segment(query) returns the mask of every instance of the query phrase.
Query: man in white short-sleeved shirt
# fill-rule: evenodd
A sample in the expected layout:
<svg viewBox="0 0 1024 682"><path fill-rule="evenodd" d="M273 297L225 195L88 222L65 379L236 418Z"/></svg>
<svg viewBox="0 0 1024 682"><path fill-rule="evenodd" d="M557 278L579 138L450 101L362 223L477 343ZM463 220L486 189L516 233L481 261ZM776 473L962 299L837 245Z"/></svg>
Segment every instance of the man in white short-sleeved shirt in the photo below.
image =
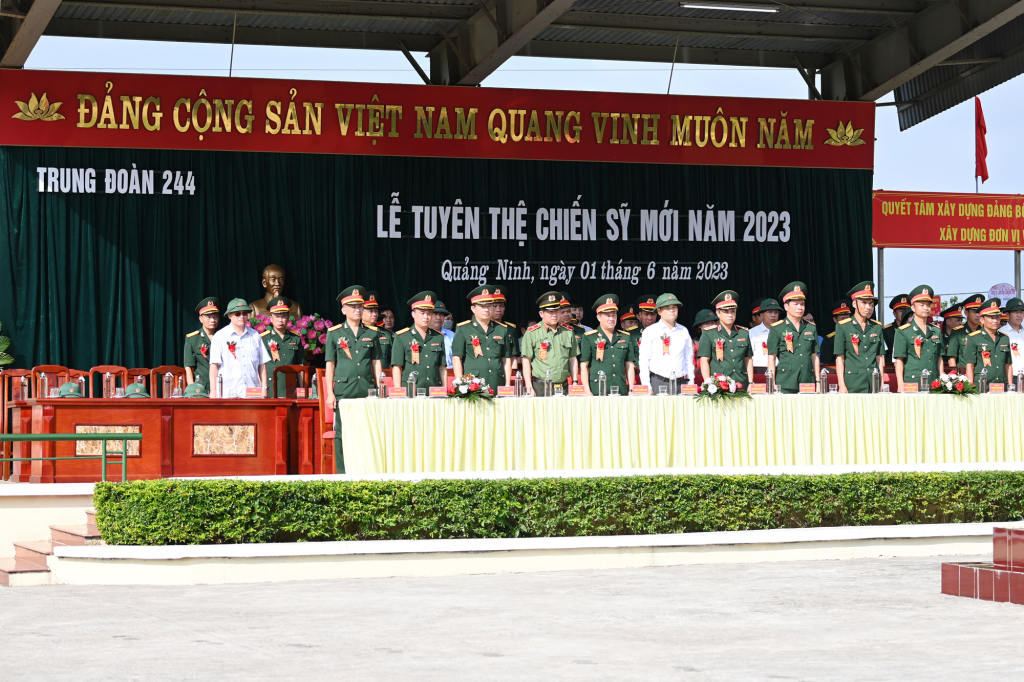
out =
<svg viewBox="0 0 1024 682"><path fill-rule="evenodd" d="M1011 380L1013 380L1019 372L1024 371L1024 327L1022 323L1024 319L1024 302L1019 298L1013 297L1007 303L1005 309L1008 315L1008 322L999 331L1005 334L1010 338L1011 352L1013 367Z"/></svg>
<svg viewBox="0 0 1024 682"><path fill-rule="evenodd" d="M236 298L229 302L226 313L231 323L217 332L211 339L210 360L210 373L211 395L216 398L244 397L246 388L262 388L265 394L267 384L266 363L272 360L258 333L246 323L252 309L242 298ZM223 377L223 395L218 394L218 377Z"/></svg>
<svg viewBox="0 0 1024 682"><path fill-rule="evenodd" d="M680 310L681 304L672 293L660 295L655 305L660 320L644 329L641 337L639 357L641 383L650 386L656 395L662 385L668 388L670 384L675 384L676 390L684 380L692 384L694 380L694 359L692 340L687 329L676 321Z"/></svg>

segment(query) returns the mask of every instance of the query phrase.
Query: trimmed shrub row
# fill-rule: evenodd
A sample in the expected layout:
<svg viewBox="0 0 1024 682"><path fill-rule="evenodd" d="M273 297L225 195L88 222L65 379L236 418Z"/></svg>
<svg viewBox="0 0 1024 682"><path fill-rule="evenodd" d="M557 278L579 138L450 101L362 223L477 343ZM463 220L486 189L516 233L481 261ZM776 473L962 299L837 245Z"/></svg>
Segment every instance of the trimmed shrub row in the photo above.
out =
<svg viewBox="0 0 1024 682"><path fill-rule="evenodd" d="M434 480L419 482L256 482L225 480L163 480L97 484L95 495L97 523L107 544L156 545L395 539L531 537L645 534L806 527L1005 521L1024 519L1024 472L961 472L957 473L874 473L812 476L719 475L641 476L605 478L474 480Z"/></svg>

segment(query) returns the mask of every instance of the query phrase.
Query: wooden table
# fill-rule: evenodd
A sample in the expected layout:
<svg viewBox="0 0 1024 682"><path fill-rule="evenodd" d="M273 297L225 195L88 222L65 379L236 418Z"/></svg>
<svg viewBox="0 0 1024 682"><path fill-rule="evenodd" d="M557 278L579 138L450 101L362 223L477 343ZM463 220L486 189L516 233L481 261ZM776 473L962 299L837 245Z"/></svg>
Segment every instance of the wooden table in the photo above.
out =
<svg viewBox="0 0 1024 682"><path fill-rule="evenodd" d="M128 479L150 479L164 477L278 475L290 473L314 473L313 460L314 411L307 405L297 408L296 403L317 402L282 399L125 399L54 399L22 401L12 404L12 433L76 433L80 427L136 427L143 435L139 450L128 457ZM13 482L91 482L100 480L99 463L93 459L80 462L71 461L14 463ZM15 444L15 457L73 457L86 442ZM110 479L120 475L120 460L110 467ZM294 448L289 445L289 421L296 425L292 428ZM289 460L297 465L290 471Z"/></svg>

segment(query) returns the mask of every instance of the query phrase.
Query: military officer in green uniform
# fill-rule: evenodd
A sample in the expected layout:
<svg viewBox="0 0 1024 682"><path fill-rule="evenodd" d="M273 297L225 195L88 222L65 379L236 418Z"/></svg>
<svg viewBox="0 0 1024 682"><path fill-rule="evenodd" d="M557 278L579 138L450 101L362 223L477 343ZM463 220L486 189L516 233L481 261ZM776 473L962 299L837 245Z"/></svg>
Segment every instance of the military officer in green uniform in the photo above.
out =
<svg viewBox="0 0 1024 682"><path fill-rule="evenodd" d="M749 386L753 381L754 371L752 361L753 354L748 330L736 324L738 309L738 296L735 291L727 290L718 295L713 301L719 323L701 334L697 353L700 363L701 373L704 378L720 374L745 386Z"/></svg>
<svg viewBox="0 0 1024 682"><path fill-rule="evenodd" d="M871 393L873 372L877 368L882 384L886 379L884 372L884 330L879 321L872 319L877 301L874 283L867 280L855 286L848 292L853 308L853 317L846 315L836 326L834 346L839 393Z"/></svg>
<svg viewBox="0 0 1024 682"><path fill-rule="evenodd" d="M287 329L292 302L284 297L275 297L269 301L268 307L273 327L259 334L272 360L266 364L268 384L268 396L287 397L287 383L283 378L280 384L275 388L273 380L273 372L276 367L288 365L302 365L306 362L301 337Z"/></svg>
<svg viewBox="0 0 1024 682"><path fill-rule="evenodd" d="M1009 336L998 329L1002 326L1001 318L1000 299L992 298L984 302L980 307L979 313L982 323L982 328L968 334L966 374L973 383L979 384L982 371L987 370L985 375L989 384L1000 383L1006 384L1013 380L1008 369L1012 367L1012 352Z"/></svg>
<svg viewBox="0 0 1024 682"><path fill-rule="evenodd" d="M571 329L575 335L578 349L582 350L582 339L583 335L586 331L578 322L574 317L572 313L572 302L567 291L559 292L562 297L559 310L560 318L560 324L567 326Z"/></svg>
<svg viewBox="0 0 1024 682"><path fill-rule="evenodd" d="M959 303L951 306L940 312L943 318L942 333L944 360L944 370L956 370L956 356L950 357L948 354L949 342L953 333L963 327L963 321L964 315L963 308L963 304Z"/></svg>
<svg viewBox="0 0 1024 682"><path fill-rule="evenodd" d="M635 312L631 306L620 317L619 322L620 330L630 336L631 342L633 337L633 330L637 329L639 325Z"/></svg>
<svg viewBox="0 0 1024 682"><path fill-rule="evenodd" d="M981 320L978 312L984 300L984 295L976 294L969 297L962 302L963 310L965 317L965 323L963 327L953 330L949 335L946 343L945 354L949 367L966 368L968 358L966 351L968 335L980 329Z"/></svg>
<svg viewBox="0 0 1024 682"><path fill-rule="evenodd" d="M518 357L520 353L520 336L518 328L515 323L502 321L506 310L506 304L505 287L501 285L493 285L491 311L491 321L497 323L505 329L508 356L510 357L513 373L518 367Z"/></svg>
<svg viewBox="0 0 1024 682"><path fill-rule="evenodd" d="M928 285L920 285L911 290L909 295L913 317L897 328L893 353L898 391L902 391L905 384L919 382L923 371L929 371L929 383L937 378L941 369L943 353L941 328L929 323L933 302L934 289Z"/></svg>
<svg viewBox="0 0 1024 682"><path fill-rule="evenodd" d="M368 291L364 297L362 319L363 325L378 332L378 340L381 350L381 361L383 370L389 370L390 364L391 348L393 344L394 334L382 326L378 326L379 316L379 298L376 291Z"/></svg>
<svg viewBox="0 0 1024 682"><path fill-rule="evenodd" d="M444 338L442 334L429 327L438 296L432 291L424 291L409 299L414 325L396 332L391 356L392 374L396 386L405 387L411 374L416 371L416 389L444 386L445 371L447 366Z"/></svg>
<svg viewBox="0 0 1024 682"><path fill-rule="evenodd" d="M635 314L638 321L638 326L630 332L634 342L636 357L639 358L639 348L642 335L644 329L658 321L658 317L655 306L657 297L652 294L644 294L635 301L631 309Z"/></svg>
<svg viewBox="0 0 1024 682"><path fill-rule="evenodd" d="M588 395L600 395L599 383L601 372L604 373L606 389L610 396L612 387L617 387L620 395L628 395L629 387L634 384L637 358L634 353L634 345L629 334L615 328L618 315L618 297L614 294L605 294L597 299L593 306L600 328L584 333L580 355L580 365L581 381Z"/></svg>
<svg viewBox="0 0 1024 682"><path fill-rule="evenodd" d="M891 299L889 306L893 313L894 322L884 326L884 338L886 350L885 357L886 362L889 363L893 362L892 356L894 345L895 333L897 329L902 323L902 316L904 311L910 311L909 295L905 294L898 294Z"/></svg>
<svg viewBox="0 0 1024 682"><path fill-rule="evenodd" d="M795 281L786 286L780 293L779 298L782 302L787 316L771 325L767 342L769 356L767 369L773 372L776 384L782 393L799 393L799 384L817 382L820 370L819 349L816 325L802 321L806 311L806 286L803 282ZM762 304L762 315L765 308Z"/></svg>
<svg viewBox="0 0 1024 682"><path fill-rule="evenodd" d="M526 387L532 396L544 396L544 380L549 377L554 386L562 386L564 391L569 377L575 381L578 375L578 366L579 346L571 327L559 323L561 302L564 298L560 292L548 291L538 298L537 303L542 322L528 329L522 340L523 373Z"/></svg>
<svg viewBox="0 0 1024 682"><path fill-rule="evenodd" d="M455 377L460 377L468 373L480 379L490 387L495 389L499 386L511 384L511 362L507 327L491 320L494 298L494 286L483 285L471 291L468 297L473 318L458 324L452 344L452 358Z"/></svg>
<svg viewBox="0 0 1024 682"><path fill-rule="evenodd" d="M212 336L217 330L220 318L219 300L214 297L206 297L195 307L202 328L186 335L183 366L186 373L186 385L198 382L209 392L209 356Z"/></svg>
<svg viewBox="0 0 1024 682"><path fill-rule="evenodd" d="M345 473L342 445L340 415L337 409L337 400L365 398L370 388L374 387L377 375L381 372L379 341L376 332L362 325L362 306L366 289L358 284L343 290L338 296L345 322L329 328L325 345L326 371L324 385L333 388L325 394L325 409L335 413L335 464L337 473Z"/></svg>
<svg viewBox="0 0 1024 682"><path fill-rule="evenodd" d="M836 355L834 351L834 345L836 334L835 330L823 338L820 347L819 357L821 365L834 365L836 362ZM843 320L851 318L852 313L852 303L846 299L834 302L831 307L833 320L838 330L838 326Z"/></svg>

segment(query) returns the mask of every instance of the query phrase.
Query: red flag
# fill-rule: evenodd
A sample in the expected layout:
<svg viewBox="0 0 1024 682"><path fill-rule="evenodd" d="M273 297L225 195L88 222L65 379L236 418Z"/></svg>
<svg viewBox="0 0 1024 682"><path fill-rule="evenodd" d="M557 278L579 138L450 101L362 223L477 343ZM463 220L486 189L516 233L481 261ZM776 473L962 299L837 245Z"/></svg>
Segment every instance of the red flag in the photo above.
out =
<svg viewBox="0 0 1024 682"><path fill-rule="evenodd" d="M985 137L987 132L984 116L981 105L980 98L975 97L975 107L976 149L976 167L975 176L980 177L982 182L986 182L989 177L986 160L988 151Z"/></svg>

